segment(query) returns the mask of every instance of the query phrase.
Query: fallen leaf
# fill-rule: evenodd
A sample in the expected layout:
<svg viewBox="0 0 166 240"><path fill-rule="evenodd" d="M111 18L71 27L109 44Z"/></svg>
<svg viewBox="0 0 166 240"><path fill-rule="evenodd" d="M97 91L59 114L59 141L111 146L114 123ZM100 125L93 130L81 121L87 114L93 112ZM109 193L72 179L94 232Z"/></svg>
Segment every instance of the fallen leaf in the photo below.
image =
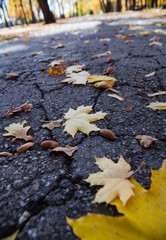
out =
<svg viewBox="0 0 166 240"><path fill-rule="evenodd" d="M65 73L66 68L66 64L64 61L63 63L59 63L56 67L54 66L53 65L50 69L49 67L49 73L50 75L57 74L61 75Z"/></svg>
<svg viewBox="0 0 166 240"><path fill-rule="evenodd" d="M13 55L14 52L10 51L8 52L7 52L4 54L8 56Z"/></svg>
<svg viewBox="0 0 166 240"><path fill-rule="evenodd" d="M110 159L104 156L103 158L99 158L95 157L96 161L96 165L103 171L92 174L90 174L88 178L84 181L89 182L91 186L96 185L104 185L96 194L95 198L93 202L93 203L97 202L100 203L105 202L108 204L112 202L115 198L119 196L120 200L124 203L122 204L125 205L131 196L135 196L133 191L134 185L128 180L134 173L134 171L130 171L131 168L129 164L124 160L122 156L120 156L118 163L115 163Z"/></svg>
<svg viewBox="0 0 166 240"><path fill-rule="evenodd" d="M110 77L102 75L90 75L87 80L89 83L100 82L105 82L109 83L109 86L111 89L117 80L116 78L112 77ZM94 86L96 87L100 86L98 85Z"/></svg>
<svg viewBox="0 0 166 240"><path fill-rule="evenodd" d="M128 107L130 108L125 109L125 111L132 111L133 109L133 107Z"/></svg>
<svg viewBox="0 0 166 240"><path fill-rule="evenodd" d="M52 48L56 49L60 48L64 48L65 46L66 45L60 43L57 45L50 48Z"/></svg>
<svg viewBox="0 0 166 240"><path fill-rule="evenodd" d="M146 148L150 148L149 147L152 143L157 141L159 139L155 138L151 137L152 136L142 135L137 135L136 138L140 143L140 145Z"/></svg>
<svg viewBox="0 0 166 240"><path fill-rule="evenodd" d="M91 41L89 40L85 40L84 43L87 44Z"/></svg>
<svg viewBox="0 0 166 240"><path fill-rule="evenodd" d="M15 113L22 111L29 112L27 111L31 111L32 105L33 104L28 103L28 100L27 102L18 107L13 108L9 111L5 111L4 114L5 117L8 117L14 114Z"/></svg>
<svg viewBox="0 0 166 240"><path fill-rule="evenodd" d="M84 71L77 73L73 73L67 76L69 77L67 79L60 81L66 83L70 83L82 85L86 85L87 79L89 75L90 77L90 74L88 72Z"/></svg>
<svg viewBox="0 0 166 240"><path fill-rule="evenodd" d="M158 101L150 103L147 107L146 105L145 107L154 109L155 110L166 110L166 102L159 102Z"/></svg>
<svg viewBox="0 0 166 240"><path fill-rule="evenodd" d="M108 42L112 39L108 38L102 38L98 41L104 42Z"/></svg>
<svg viewBox="0 0 166 240"><path fill-rule="evenodd" d="M51 152L50 150L50 154L52 152L63 152L69 156L72 156L73 154L78 148L77 146L72 147L72 146L67 145L64 147L62 147L58 146L60 147L55 147Z"/></svg>
<svg viewBox="0 0 166 240"><path fill-rule="evenodd" d="M52 61L49 65L49 66L53 66L52 67L56 65L58 65L62 63L66 63L65 62L64 60L56 60L56 59Z"/></svg>
<svg viewBox="0 0 166 240"><path fill-rule="evenodd" d="M163 30L163 29L155 29L154 31L155 33L164 34L165 36L166 32L166 31Z"/></svg>
<svg viewBox="0 0 166 240"><path fill-rule="evenodd" d="M152 72L144 76L147 78L151 77L151 76L155 75L155 72Z"/></svg>
<svg viewBox="0 0 166 240"><path fill-rule="evenodd" d="M138 35L134 33L130 33L129 32L128 37L136 37Z"/></svg>
<svg viewBox="0 0 166 240"><path fill-rule="evenodd" d="M17 153L23 153L24 152L31 147L35 145L34 144L33 142L29 142L25 144L24 144L17 148Z"/></svg>
<svg viewBox="0 0 166 240"><path fill-rule="evenodd" d="M140 30L145 28L142 26L132 26L128 28L131 30Z"/></svg>
<svg viewBox="0 0 166 240"><path fill-rule="evenodd" d="M33 56L39 55L43 53L43 51L38 51L40 52L33 52L32 55Z"/></svg>
<svg viewBox="0 0 166 240"><path fill-rule="evenodd" d="M18 78L19 76L19 74L13 73L6 73L7 76L11 78Z"/></svg>
<svg viewBox="0 0 166 240"><path fill-rule="evenodd" d="M74 137L78 130L88 135L92 131L98 131L101 129L96 126L97 125L91 124L90 124L91 122L96 121L102 119L106 116L106 113L98 112L94 114L89 114L88 116L88 113L92 111L92 106L80 106L75 110L71 108L69 110L66 114L65 112L64 118L67 120L63 125L61 125L65 127L64 132L66 132L74 138Z"/></svg>
<svg viewBox="0 0 166 240"><path fill-rule="evenodd" d="M125 43L126 44L134 43L134 40L126 40Z"/></svg>
<svg viewBox="0 0 166 240"><path fill-rule="evenodd" d="M158 36L154 36L148 40L151 42L158 41L162 39L162 38Z"/></svg>
<svg viewBox="0 0 166 240"><path fill-rule="evenodd" d="M118 35L114 35L115 38L122 39L127 39L129 37L126 35L116 34Z"/></svg>
<svg viewBox="0 0 166 240"><path fill-rule="evenodd" d="M5 127L5 130L9 132L2 135L5 136L13 136L16 138L13 141L16 139L24 139L26 141L32 141L33 139L33 137L32 136L28 136L27 134L28 130L32 127L28 126L24 127L25 122L26 123L25 119L22 123L15 123L11 124L7 127Z"/></svg>
<svg viewBox="0 0 166 240"><path fill-rule="evenodd" d="M66 75L72 74L74 72L81 72L82 70L86 70L86 65L75 65L73 66L67 67L66 72L65 70Z"/></svg>
<svg viewBox="0 0 166 240"><path fill-rule="evenodd" d="M30 39L23 39L23 42L30 42L32 40Z"/></svg>
<svg viewBox="0 0 166 240"><path fill-rule="evenodd" d="M7 152L0 152L0 156L12 156L14 154Z"/></svg>
<svg viewBox="0 0 166 240"><path fill-rule="evenodd" d="M9 236L5 238L1 239L2 240L15 240L19 231L18 229L16 232Z"/></svg>
<svg viewBox="0 0 166 240"><path fill-rule="evenodd" d="M98 58L105 57L111 54L111 51L107 51L107 52L95 55L91 56L90 60L92 60Z"/></svg>
<svg viewBox="0 0 166 240"><path fill-rule="evenodd" d="M166 166L165 161L162 166L159 170L152 170L152 176L151 178L152 182L150 190L146 190L131 177L131 181L135 187L135 197L131 197L124 207L118 198L112 203L116 205L119 212L123 213L123 216L114 217L100 214L89 213L85 216L73 220L68 218L67 219L68 224L72 227L74 232L80 239L85 240L103 240L103 235L105 240L117 240L121 239L126 240L151 240L149 239L158 240L164 240L166 235L166 220L165 216L166 208Z"/></svg>
<svg viewBox="0 0 166 240"><path fill-rule="evenodd" d="M118 94L120 93L116 90L112 88L113 84L114 83L110 82L100 81L102 82L98 82L94 84L94 87L99 88L105 88L107 92L108 91L111 91Z"/></svg>
<svg viewBox="0 0 166 240"><path fill-rule="evenodd" d="M52 121L48 121L49 122L47 123L42 125L43 128L48 128L50 130L54 130L52 129L57 128L61 126L61 123L63 119L58 119L60 120ZM41 119L41 122L47 122L47 121L42 121Z"/></svg>
<svg viewBox="0 0 166 240"><path fill-rule="evenodd" d="M166 91L160 91L155 93L149 94L148 93L148 97L152 97L160 95L165 95L166 93Z"/></svg>
<svg viewBox="0 0 166 240"><path fill-rule="evenodd" d="M143 36L147 36L151 33L148 31L143 31L138 33Z"/></svg>
<svg viewBox="0 0 166 240"><path fill-rule="evenodd" d="M123 98L116 94L108 94L108 96L116 99L122 102L124 101L124 98Z"/></svg>
<svg viewBox="0 0 166 240"><path fill-rule="evenodd" d="M156 46L162 46L164 45L160 42L156 41L152 42L149 44L149 47Z"/></svg>

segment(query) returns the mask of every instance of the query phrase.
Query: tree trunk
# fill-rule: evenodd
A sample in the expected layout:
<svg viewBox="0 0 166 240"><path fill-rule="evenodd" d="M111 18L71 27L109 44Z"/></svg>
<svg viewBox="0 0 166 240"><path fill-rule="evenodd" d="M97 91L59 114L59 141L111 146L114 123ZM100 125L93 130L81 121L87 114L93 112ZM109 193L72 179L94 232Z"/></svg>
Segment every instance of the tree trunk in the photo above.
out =
<svg viewBox="0 0 166 240"><path fill-rule="evenodd" d="M20 0L20 4L22 11L24 20L26 24L28 24L26 18L26 16L23 5L22 0Z"/></svg>
<svg viewBox="0 0 166 240"><path fill-rule="evenodd" d="M32 5L32 1L30 0L29 0L29 4L31 13L32 21L34 23L36 23L36 18L33 11Z"/></svg>
<svg viewBox="0 0 166 240"><path fill-rule="evenodd" d="M121 1L122 0L117 0L117 11L119 11L120 12L122 8Z"/></svg>
<svg viewBox="0 0 166 240"><path fill-rule="evenodd" d="M0 3L0 8L2 9L3 15L5 22L5 26L8 27L9 27L5 14L5 13L2 3Z"/></svg>
<svg viewBox="0 0 166 240"><path fill-rule="evenodd" d="M47 0L38 0L39 5L43 13L45 22L47 24L56 22L55 18L52 12L50 11Z"/></svg>

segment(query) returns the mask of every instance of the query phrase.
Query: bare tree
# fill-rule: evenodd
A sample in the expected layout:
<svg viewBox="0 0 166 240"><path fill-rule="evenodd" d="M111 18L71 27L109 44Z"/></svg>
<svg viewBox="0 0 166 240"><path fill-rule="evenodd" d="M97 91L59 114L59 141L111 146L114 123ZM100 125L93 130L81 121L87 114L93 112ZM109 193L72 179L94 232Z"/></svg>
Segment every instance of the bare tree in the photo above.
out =
<svg viewBox="0 0 166 240"><path fill-rule="evenodd" d="M52 12L50 11L49 6L47 0L38 0L39 5L43 13L45 22L46 24L51 23L52 23L56 22L55 18Z"/></svg>
<svg viewBox="0 0 166 240"><path fill-rule="evenodd" d="M32 1L30 0L29 0L29 4L31 13L32 21L34 23L36 23L36 18L33 11L32 5Z"/></svg>

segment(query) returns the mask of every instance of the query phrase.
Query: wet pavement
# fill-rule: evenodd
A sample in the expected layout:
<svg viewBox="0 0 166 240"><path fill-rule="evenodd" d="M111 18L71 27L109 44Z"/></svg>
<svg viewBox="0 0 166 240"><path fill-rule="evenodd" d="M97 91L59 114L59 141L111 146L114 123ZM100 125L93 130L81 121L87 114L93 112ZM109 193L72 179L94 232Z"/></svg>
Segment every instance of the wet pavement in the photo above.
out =
<svg viewBox="0 0 166 240"><path fill-rule="evenodd" d="M149 108L144 108L152 101L166 102L165 95L150 98L147 94L166 90L166 18L114 18L107 15L103 17L81 17L78 22L72 20L67 23L51 25L48 29L45 25L42 31L35 32L31 35L20 39L7 41L0 44L0 107L1 111L0 118L0 152L8 152L15 153L18 146L26 142L22 140L17 140L11 144L12 137L3 137L4 127L27 120L26 126L32 126L28 133L33 136L35 145L26 152L21 154L8 157L0 156L0 238L7 237L19 229L17 239L32 240L70 240L78 240L66 222L65 217L76 218L84 215L88 212L101 213L114 216L118 214L114 206L102 204L91 204L96 192L99 187L91 187L84 181L89 173L93 173L99 170L95 163L94 156L100 157L104 155L117 162L121 154L134 170L138 168L145 159L145 164L134 176L137 181L146 188L150 187L151 168L158 169L166 155L166 116L165 111L155 111ZM108 113L105 119L94 123L100 128L106 128L111 130L116 134L116 139L112 141L102 137L99 132L92 132L89 137L79 131L74 139L63 132L63 127L56 128L52 131L41 127L41 120L55 120L63 117L70 107L74 109L82 105L87 106L92 105L94 112L100 111ZM125 100L122 102L108 96L108 92L95 88L91 85L81 86L69 85L61 82L66 75L56 75L50 76L48 72L50 61L62 59L69 65L86 64L88 73L101 75L111 66L117 69L111 74L118 79L114 87ZM79 147L71 158L62 153L49 154L49 150L45 150L40 146L41 142L48 139L55 140L61 146L70 145ZM25 103L28 100L33 106L30 112L21 112L13 115L8 118L4 118L4 112ZM135 138L136 135L149 135L158 139L157 143L152 144L148 149L141 146ZM103 53L111 50L114 62L110 63L105 62L110 56L91 60L92 55ZM162 46L149 47L149 39L155 36L161 37ZM125 36L135 32L138 36L119 39L114 36L120 34ZM5 75L11 72L19 74L19 78L13 79ZM131 25L145 27L140 30L130 30ZM64 48L53 49L52 47L60 43L65 44ZM140 31L149 31L150 35L146 36L139 35ZM153 76L146 79L145 75L155 71ZM32 56L32 53L42 51L41 55ZM133 39L133 43L126 44L125 41ZM22 40L27 38L31 39L30 43ZM6 55L9 51L13 51L13 55ZM45 68L44 72L40 71L41 66ZM89 44L83 42L90 39Z"/></svg>

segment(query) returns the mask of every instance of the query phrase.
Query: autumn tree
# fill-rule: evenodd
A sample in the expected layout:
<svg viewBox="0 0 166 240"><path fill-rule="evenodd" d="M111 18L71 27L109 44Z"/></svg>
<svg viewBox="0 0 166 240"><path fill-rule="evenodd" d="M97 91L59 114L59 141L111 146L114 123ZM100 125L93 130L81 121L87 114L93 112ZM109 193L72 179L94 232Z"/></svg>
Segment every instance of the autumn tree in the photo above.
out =
<svg viewBox="0 0 166 240"><path fill-rule="evenodd" d="M37 0L41 9L43 13L44 19L46 24L51 23L52 23L56 22L55 18L53 14L50 10L47 0Z"/></svg>
<svg viewBox="0 0 166 240"><path fill-rule="evenodd" d="M31 12L32 22L35 23L36 22L36 18L34 13L33 10L32 6L32 2L33 1L29 0L30 12Z"/></svg>

